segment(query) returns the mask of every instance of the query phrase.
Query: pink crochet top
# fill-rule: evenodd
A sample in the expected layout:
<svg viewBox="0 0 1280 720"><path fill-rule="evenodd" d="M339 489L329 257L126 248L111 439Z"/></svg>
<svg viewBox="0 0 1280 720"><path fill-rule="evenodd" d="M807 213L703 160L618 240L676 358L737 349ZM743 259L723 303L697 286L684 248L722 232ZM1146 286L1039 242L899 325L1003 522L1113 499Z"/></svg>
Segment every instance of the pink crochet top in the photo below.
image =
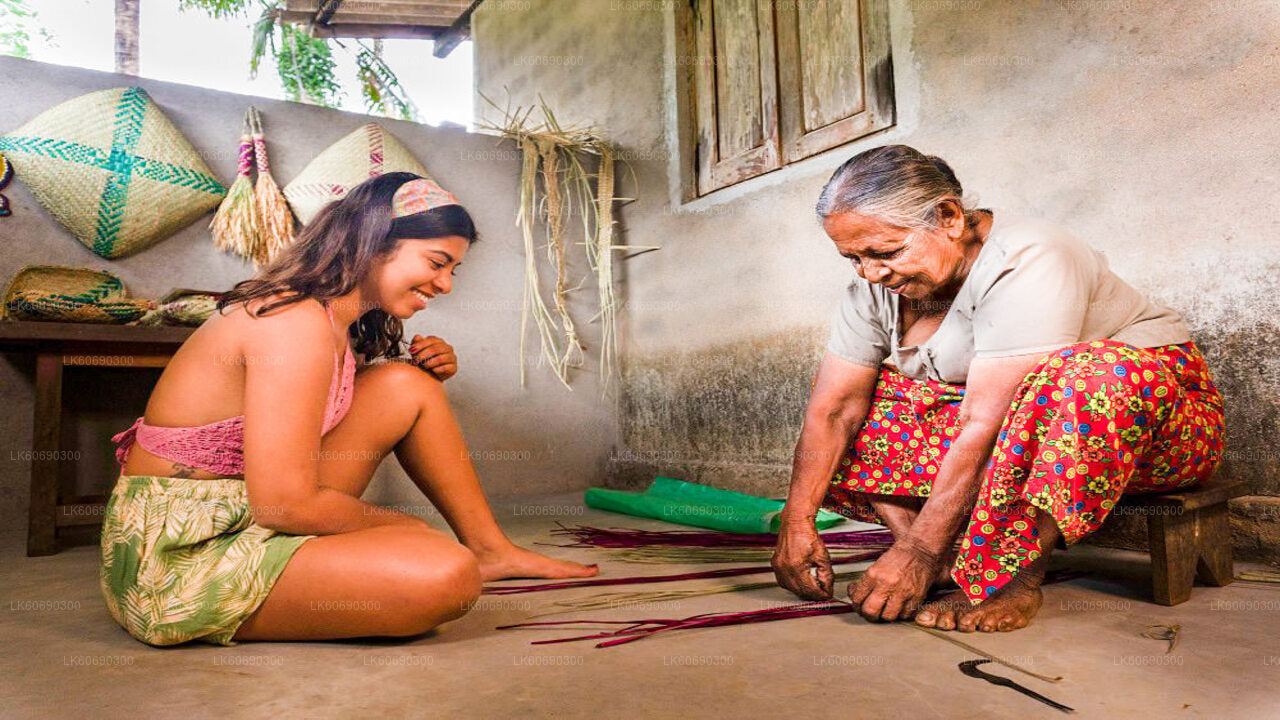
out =
<svg viewBox="0 0 1280 720"><path fill-rule="evenodd" d="M135 442L156 456L223 476L244 475L244 416L240 415L201 426L191 427L163 427L147 425L141 416L127 429L111 438L118 443L116 457L123 471L131 447ZM356 362L351 347L347 345L344 363L339 367L339 359L335 353L335 367L326 404L322 434L326 434L345 416L351 404ZM326 305L331 324L333 319L331 308Z"/></svg>

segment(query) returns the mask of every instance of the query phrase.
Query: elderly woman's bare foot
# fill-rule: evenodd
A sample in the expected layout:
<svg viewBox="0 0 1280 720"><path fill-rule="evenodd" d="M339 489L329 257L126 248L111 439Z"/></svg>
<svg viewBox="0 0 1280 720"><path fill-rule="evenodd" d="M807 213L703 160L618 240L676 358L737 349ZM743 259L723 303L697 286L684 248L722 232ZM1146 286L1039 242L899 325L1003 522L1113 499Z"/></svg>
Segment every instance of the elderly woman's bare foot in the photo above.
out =
<svg viewBox="0 0 1280 720"><path fill-rule="evenodd" d="M480 566L483 581L518 578L548 578L552 579L589 577L598 574L599 568L595 565L585 565L570 561L560 560L512 545L497 551L479 551L475 553Z"/></svg>
<svg viewBox="0 0 1280 720"><path fill-rule="evenodd" d="M1019 582L1015 579L976 606L971 605L967 596L962 591L956 591L933 603L926 604L916 615L916 622L923 626L946 630L958 629L964 632L1003 632L1015 630L1027 626L1042 604L1043 596L1038 583Z"/></svg>

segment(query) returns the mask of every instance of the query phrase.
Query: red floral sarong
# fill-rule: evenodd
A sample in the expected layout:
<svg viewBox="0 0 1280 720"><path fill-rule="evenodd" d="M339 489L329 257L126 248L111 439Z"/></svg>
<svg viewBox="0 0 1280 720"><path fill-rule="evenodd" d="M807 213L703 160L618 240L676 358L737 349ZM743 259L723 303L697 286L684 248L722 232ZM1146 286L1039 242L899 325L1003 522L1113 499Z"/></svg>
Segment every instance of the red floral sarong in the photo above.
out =
<svg viewBox="0 0 1280 720"><path fill-rule="evenodd" d="M1208 478L1221 460L1223 449L1223 406L1209 370L1194 342L1147 349L1107 340L1078 343L1047 355L1024 379L1006 416L984 474L978 500L962 538L952 576L974 604L994 592L1040 555L1036 524L1038 511L1050 512L1068 546L1097 530L1123 493L1158 492L1191 486ZM928 497L943 456L959 432L958 417L964 386L911 379L885 367L877 384L871 410L838 468L823 506L856 519L878 523L866 493Z"/></svg>

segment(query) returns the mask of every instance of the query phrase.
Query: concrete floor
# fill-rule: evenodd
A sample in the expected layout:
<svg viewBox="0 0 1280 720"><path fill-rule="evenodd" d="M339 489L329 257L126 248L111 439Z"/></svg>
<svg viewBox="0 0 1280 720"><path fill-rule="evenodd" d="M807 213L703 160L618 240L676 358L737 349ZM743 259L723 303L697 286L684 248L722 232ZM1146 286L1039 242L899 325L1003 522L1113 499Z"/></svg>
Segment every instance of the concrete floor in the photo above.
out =
<svg viewBox="0 0 1280 720"><path fill-rule="evenodd" d="M473 613L424 637L402 640L282 644L245 643L229 648L198 644L158 650L135 641L109 618L97 590L96 547L81 545L47 558L24 558L20 536L5 535L0 587L6 611L0 615L0 715L7 718L246 717L459 717L650 718L673 717L1059 717L1058 713L1017 693L961 675L956 664L974 656L963 649L902 625L876 625L848 615L674 634L611 649L595 649L584 643L532 647L529 640L556 636L550 631L495 631L493 626L522 621L551 601L587 590L484 598ZM1031 628L1004 635L957 635L962 640L1062 680L1051 685L996 666L983 666L1075 708L1080 717L1280 718L1280 587L1238 582L1229 588L1198 588L1188 603L1170 609L1146 602L1147 558L1139 554L1082 547L1059 555L1058 566L1092 571L1090 576L1048 587L1045 607ZM546 541L554 520L603 526L660 527L664 525L583 509L577 494L494 502L516 541ZM564 617L681 617L703 612L755 608L789 599L782 590L774 589L688 599L672 605L572 614ZM592 550L569 550L562 556L602 563L605 573L655 574L666 570L606 561ZM1172 653L1140 633L1153 624L1182 624L1181 640Z"/></svg>

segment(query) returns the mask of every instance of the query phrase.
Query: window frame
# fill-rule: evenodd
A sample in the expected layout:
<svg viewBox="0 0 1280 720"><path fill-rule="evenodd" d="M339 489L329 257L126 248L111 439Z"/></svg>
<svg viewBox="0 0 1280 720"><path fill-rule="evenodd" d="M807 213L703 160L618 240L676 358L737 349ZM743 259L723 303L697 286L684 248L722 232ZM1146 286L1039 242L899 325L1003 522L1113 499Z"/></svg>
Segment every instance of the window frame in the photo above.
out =
<svg viewBox="0 0 1280 720"><path fill-rule="evenodd" d="M705 157L702 148L708 147L708 133L717 126L699 122L713 112L715 59L699 55L700 42L706 45L713 30L715 0L690 0L675 4L675 71L677 144L682 202L697 200L895 126L896 114L888 0L826 0L832 2L858 2L863 91L863 110L813 130L804 131L801 119L802 89L798 34L798 4L815 0L759 0L759 12L771 21L758 23L759 31L767 27L771 37L767 43L761 38L761 75L767 60L771 60L773 76L761 78L762 105L772 93L774 109L762 108L764 136L774 142L731 158Z"/></svg>

